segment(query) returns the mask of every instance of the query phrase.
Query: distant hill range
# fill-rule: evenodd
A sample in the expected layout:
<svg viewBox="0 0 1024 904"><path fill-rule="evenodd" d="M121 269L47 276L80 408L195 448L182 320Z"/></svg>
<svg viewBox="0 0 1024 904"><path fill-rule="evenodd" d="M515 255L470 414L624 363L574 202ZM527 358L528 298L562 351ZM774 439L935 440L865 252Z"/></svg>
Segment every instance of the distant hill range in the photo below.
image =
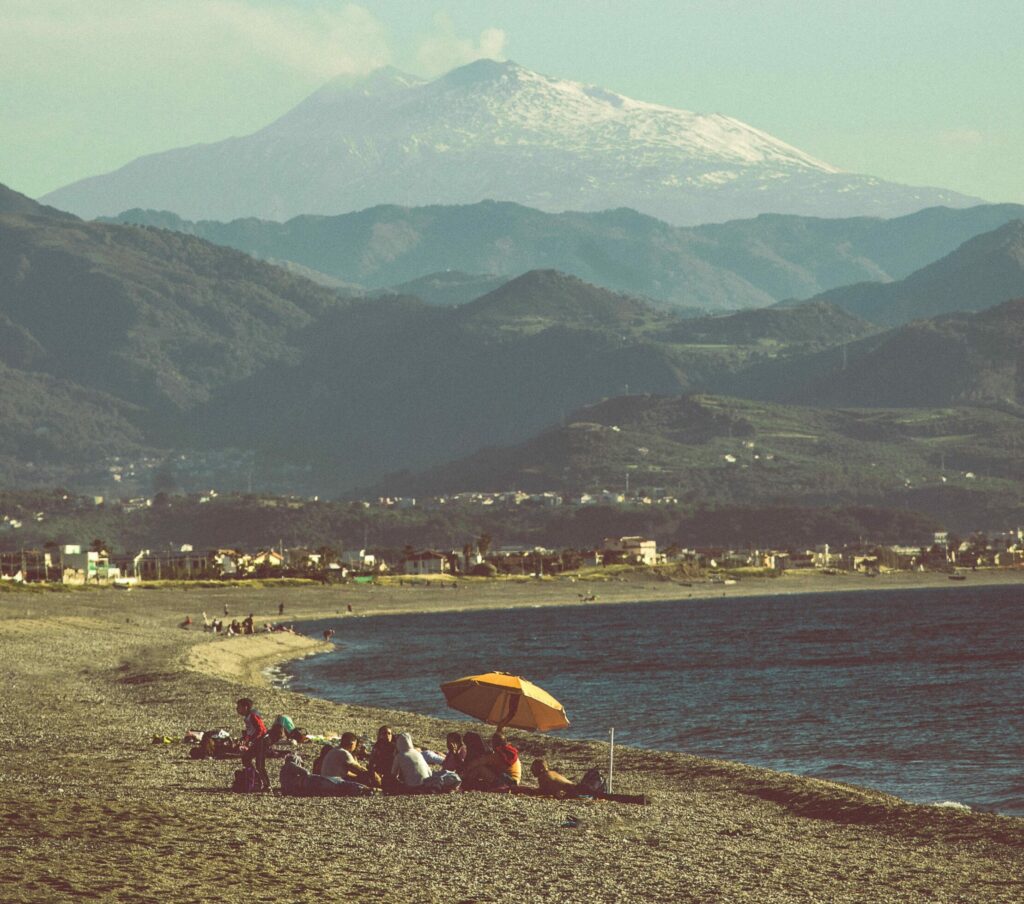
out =
<svg viewBox="0 0 1024 904"><path fill-rule="evenodd" d="M884 407L943 406L998 402L1024 406L1024 297L979 312L946 315L915 322L846 345L804 357L758 362L743 372L724 379L720 385L725 390L746 397L820 406L850 405Z"/></svg>
<svg viewBox="0 0 1024 904"><path fill-rule="evenodd" d="M432 304L459 304L490 291L500 281L537 269L556 269L609 289L657 301L689 313L763 307L786 299L805 298L852 283L898 281L957 249L963 242L1024 216L1023 205L990 205L961 210L934 208L896 219L859 218L836 220L773 215L715 225L682 229L627 209L593 213L551 214L509 203L482 202L476 205L414 208L378 207L338 217L302 216L283 223L247 219L228 223L185 221L172 214L132 209L115 220L183 232L269 260L294 262L305 275L354 287L419 295Z"/></svg>
<svg viewBox="0 0 1024 904"><path fill-rule="evenodd" d="M885 331L824 300L687 319L665 306L549 269L530 270L461 305L438 305L400 294L354 298L202 238L149 228L82 221L5 189L0 192L0 369L7 391L0 399L0 479L93 486L110 455L161 456L170 448L190 456L245 450L253 483L298 492L342 493L405 469L413 486L466 486L467 475L498 482L534 476L533 485L588 486L632 478L720 504L792 496L809 505L831 498L850 504L884 499L902 472L925 510L979 511L985 500L1013 497L1022 302L1006 302L981 312L938 316ZM1002 223L937 264L966 291L996 272L994 296L1011 288L1018 225ZM736 224L748 246L758 246L758 223L773 223L786 234L808 230L790 217ZM957 484L958 496L936 484L938 470L976 471L979 482ZM932 224L914 234L948 239L948 211L917 214ZM825 406L859 407L928 406L928 411L835 413ZM765 456L743 459L748 440ZM233 463L223 479L245 482ZM956 214L990 217L994 207ZM708 401L726 394L758 401ZM984 294L980 288L959 306L967 308ZM650 399L686 397L674 407ZM596 415L571 414L596 404ZM882 221L859 221L872 231ZM474 280L455 274L459 286Z"/></svg>
<svg viewBox="0 0 1024 904"><path fill-rule="evenodd" d="M957 311L977 311L1003 301L1024 296L1024 221L1015 219L992 231L971 238L947 256L896 282L885 284L865 283L843 287L819 295L816 300L830 302L870 321L884 325L893 325Z"/></svg>
<svg viewBox="0 0 1024 904"><path fill-rule="evenodd" d="M846 173L768 134L725 115L695 113L637 101L599 87L543 76L510 62L479 60L428 82L388 68L362 78L343 77L329 83L275 121L251 135L144 156L114 172L85 179L51 193L43 200L89 218L136 207L170 210L190 219L287 218L302 214L339 214L386 202L410 206L476 202L486 199L517 202L548 211L613 209L626 206L680 225L722 221L772 212L819 216L896 216L935 205L966 206L980 201L943 189L902 186L865 175Z"/></svg>
<svg viewBox="0 0 1024 904"><path fill-rule="evenodd" d="M0 190L0 363L5 371L0 415L5 439L0 448L24 462L67 462L146 446L165 445L178 437L178 419L230 385L250 376L273 361L297 361L301 353L292 340L316 318L343 303L335 293L246 255L187 235L85 222L4 188Z"/></svg>
<svg viewBox="0 0 1024 904"><path fill-rule="evenodd" d="M375 494L431 495L519 488L593 495L593 503L601 503L604 491L657 498L674 494L685 504L709 507L792 505L876 505L927 512L943 517L1005 517L1008 511L1020 512L1024 463L1016 452L1024 443L1023 412L988 407L952 409L890 410L838 410L770 404L715 396L689 395L672 397L638 396L611 398L572 413L565 421L518 445L486 448L461 460L415 474L393 475L366 491Z"/></svg>

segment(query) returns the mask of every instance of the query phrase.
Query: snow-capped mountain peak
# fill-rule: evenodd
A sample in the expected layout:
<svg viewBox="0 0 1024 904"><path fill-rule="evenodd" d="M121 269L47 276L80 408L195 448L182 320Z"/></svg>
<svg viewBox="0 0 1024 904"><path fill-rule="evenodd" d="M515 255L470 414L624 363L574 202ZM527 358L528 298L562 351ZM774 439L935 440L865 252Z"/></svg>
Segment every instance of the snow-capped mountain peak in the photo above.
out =
<svg viewBox="0 0 1024 904"><path fill-rule="evenodd" d="M304 213L340 213L380 204L472 203L486 198L515 201L545 210L631 208L677 223L696 223L776 212L830 215L894 215L941 203L959 206L976 200L933 189L914 189L846 173L740 120L717 113L703 114L635 100L600 87L543 75L509 61L477 60L429 82L388 67L360 78L336 78L271 124L250 136L140 158L117 172L76 183L46 197L47 202L86 216L117 213L132 206L168 209L190 218L229 218L252 215L278 219Z"/></svg>

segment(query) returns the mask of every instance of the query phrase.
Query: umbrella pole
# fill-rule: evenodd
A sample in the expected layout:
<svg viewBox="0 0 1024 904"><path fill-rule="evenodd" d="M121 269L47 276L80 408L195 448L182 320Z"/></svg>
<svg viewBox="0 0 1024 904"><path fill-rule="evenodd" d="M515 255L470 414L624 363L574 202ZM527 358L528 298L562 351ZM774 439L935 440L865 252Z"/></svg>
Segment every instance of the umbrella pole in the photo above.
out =
<svg viewBox="0 0 1024 904"><path fill-rule="evenodd" d="M613 785L614 753L614 736L615 730L613 726L610 730L609 768L608 785L608 793L612 793Z"/></svg>

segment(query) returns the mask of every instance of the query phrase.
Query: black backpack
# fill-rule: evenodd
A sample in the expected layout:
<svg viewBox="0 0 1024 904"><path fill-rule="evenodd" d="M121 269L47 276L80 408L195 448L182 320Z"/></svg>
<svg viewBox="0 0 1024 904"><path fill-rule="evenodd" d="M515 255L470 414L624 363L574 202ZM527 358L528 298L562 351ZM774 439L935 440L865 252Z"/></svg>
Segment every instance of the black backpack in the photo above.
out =
<svg viewBox="0 0 1024 904"><path fill-rule="evenodd" d="M587 771L579 783L578 788L579 793L590 796L599 796L607 793L607 784L605 779L598 768L594 767Z"/></svg>
<svg viewBox="0 0 1024 904"><path fill-rule="evenodd" d="M260 777L254 766L251 765L235 771L232 786L232 791L239 793L253 793L259 790L260 786Z"/></svg>

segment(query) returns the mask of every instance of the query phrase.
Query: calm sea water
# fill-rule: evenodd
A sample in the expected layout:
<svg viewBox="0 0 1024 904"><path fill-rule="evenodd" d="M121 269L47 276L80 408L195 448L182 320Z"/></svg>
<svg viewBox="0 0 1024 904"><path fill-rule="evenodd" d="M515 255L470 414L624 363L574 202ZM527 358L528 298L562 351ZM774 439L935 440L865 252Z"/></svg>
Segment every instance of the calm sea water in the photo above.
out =
<svg viewBox="0 0 1024 904"><path fill-rule="evenodd" d="M1024 814L1024 588L952 588L943 590L793 596L341 619L310 626L312 632L330 624L338 629L337 651L291 665L292 689L326 698L452 718L438 686L442 681L495 669L520 674L545 688L563 703L571 720L570 736L603 739L612 725L621 744L683 751L878 788L916 802L954 801L1007 814Z"/></svg>

